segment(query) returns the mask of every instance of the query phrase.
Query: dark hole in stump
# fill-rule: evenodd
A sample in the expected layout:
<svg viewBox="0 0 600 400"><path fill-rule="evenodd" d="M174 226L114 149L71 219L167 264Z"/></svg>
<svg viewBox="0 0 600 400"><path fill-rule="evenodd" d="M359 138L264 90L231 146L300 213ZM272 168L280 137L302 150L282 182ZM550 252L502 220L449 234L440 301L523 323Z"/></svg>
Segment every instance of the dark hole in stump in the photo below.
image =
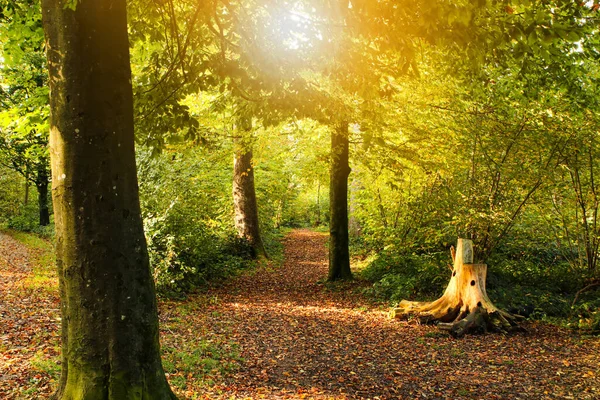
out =
<svg viewBox="0 0 600 400"><path fill-rule="evenodd" d="M453 277L456 276L456 271L453 271L452 277L453 275Z"/></svg>
<svg viewBox="0 0 600 400"><path fill-rule="evenodd" d="M474 286L475 284L475 280L472 280L470 284L472 285L470 286Z"/></svg>
<svg viewBox="0 0 600 400"><path fill-rule="evenodd" d="M482 305L481 301L480 303L479 301L477 304L478 307L481 307Z"/></svg>

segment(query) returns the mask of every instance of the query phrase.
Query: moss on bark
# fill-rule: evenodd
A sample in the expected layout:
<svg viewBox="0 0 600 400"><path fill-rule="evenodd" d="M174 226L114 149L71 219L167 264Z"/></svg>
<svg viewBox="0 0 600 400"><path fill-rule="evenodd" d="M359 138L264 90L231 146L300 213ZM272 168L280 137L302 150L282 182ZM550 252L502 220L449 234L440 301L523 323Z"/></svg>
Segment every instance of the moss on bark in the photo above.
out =
<svg viewBox="0 0 600 400"><path fill-rule="evenodd" d="M161 365L158 332L157 308L140 211L135 161L133 127L133 108L125 0L78 1L75 10L67 8L62 0L42 0L44 29L46 33L51 95L51 131L50 136L53 194L55 209L57 263L61 297L62 329L62 373L56 399L72 400L174 399Z"/></svg>

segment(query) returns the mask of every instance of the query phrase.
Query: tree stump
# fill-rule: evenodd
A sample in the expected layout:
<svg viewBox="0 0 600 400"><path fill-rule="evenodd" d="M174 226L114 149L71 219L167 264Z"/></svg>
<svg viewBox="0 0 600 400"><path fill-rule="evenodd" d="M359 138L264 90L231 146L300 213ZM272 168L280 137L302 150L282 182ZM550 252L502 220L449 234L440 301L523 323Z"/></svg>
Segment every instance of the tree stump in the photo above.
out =
<svg viewBox="0 0 600 400"><path fill-rule="evenodd" d="M517 322L524 318L499 309L489 299L486 292L486 284L487 264L473 264L473 244L471 240L465 239L458 239L456 251L450 249L454 260L452 276L443 296L432 302L417 302L404 300L389 314L393 318L402 318L416 317L421 323L437 323L440 329L448 331L453 337L460 337L469 332L486 332L490 331L501 332L524 331Z"/></svg>

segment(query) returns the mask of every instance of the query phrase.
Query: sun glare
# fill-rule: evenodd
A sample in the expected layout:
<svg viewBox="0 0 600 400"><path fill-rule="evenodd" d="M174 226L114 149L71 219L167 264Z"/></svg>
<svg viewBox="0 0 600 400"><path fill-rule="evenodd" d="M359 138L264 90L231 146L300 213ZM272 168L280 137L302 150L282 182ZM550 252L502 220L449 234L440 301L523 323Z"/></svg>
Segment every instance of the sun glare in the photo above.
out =
<svg viewBox="0 0 600 400"><path fill-rule="evenodd" d="M317 43L323 41L324 33L320 25L322 25L322 18L318 15L316 7L309 7L302 2L289 3L274 12L270 13L269 30L269 38L273 43L277 44L285 51L309 51L317 47Z"/></svg>

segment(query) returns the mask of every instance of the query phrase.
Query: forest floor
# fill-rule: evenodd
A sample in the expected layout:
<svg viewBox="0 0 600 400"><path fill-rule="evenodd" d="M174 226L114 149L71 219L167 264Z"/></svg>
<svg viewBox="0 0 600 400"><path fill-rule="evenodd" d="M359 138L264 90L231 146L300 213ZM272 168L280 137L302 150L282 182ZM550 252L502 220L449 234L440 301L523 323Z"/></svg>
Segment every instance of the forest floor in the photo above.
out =
<svg viewBox="0 0 600 400"><path fill-rule="evenodd" d="M424 398L429 399L600 399L600 339L581 336L573 332L542 323L526 323L527 333L508 335L493 334L469 336L457 341L434 327L388 319L386 308L370 302L362 295L363 281L333 285L318 283L327 273L327 236L308 230L294 230L284 239L284 264L274 267L267 263L208 291L190 296L184 301L160 301L160 312L164 366L171 384L181 398L230 399L368 399ZM5 234L0 234L0 399L45 398L52 392L58 378L59 326L56 280L45 265L44 250L36 250L37 244L24 245Z"/></svg>

